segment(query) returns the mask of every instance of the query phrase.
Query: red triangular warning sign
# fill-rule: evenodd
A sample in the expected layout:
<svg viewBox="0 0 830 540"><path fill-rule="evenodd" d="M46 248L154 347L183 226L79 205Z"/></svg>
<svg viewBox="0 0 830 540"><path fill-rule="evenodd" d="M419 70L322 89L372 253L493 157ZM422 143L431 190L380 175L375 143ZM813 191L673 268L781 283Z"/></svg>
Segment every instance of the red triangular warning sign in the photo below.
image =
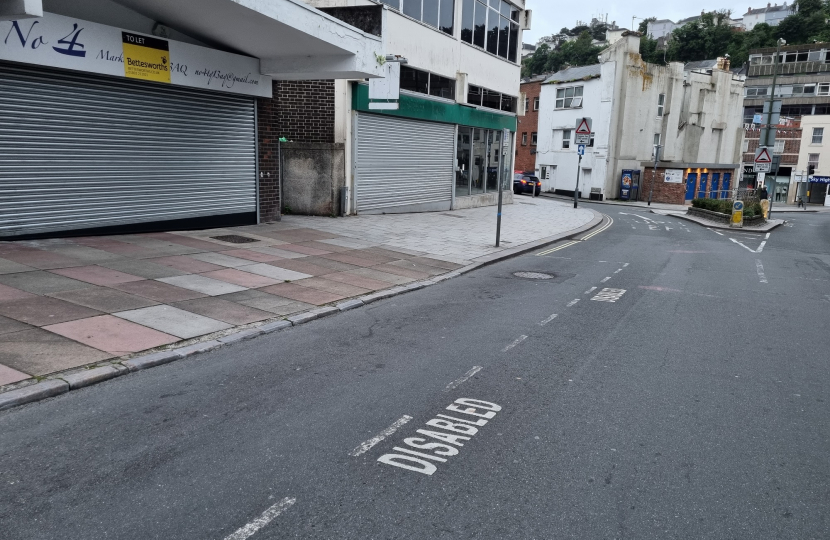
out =
<svg viewBox="0 0 830 540"><path fill-rule="evenodd" d="M576 130L576 135L591 135L591 130L589 126L586 118L582 118L580 123Z"/></svg>
<svg viewBox="0 0 830 540"><path fill-rule="evenodd" d="M755 163L772 163L772 159L767 148L761 148L758 154L755 159Z"/></svg>

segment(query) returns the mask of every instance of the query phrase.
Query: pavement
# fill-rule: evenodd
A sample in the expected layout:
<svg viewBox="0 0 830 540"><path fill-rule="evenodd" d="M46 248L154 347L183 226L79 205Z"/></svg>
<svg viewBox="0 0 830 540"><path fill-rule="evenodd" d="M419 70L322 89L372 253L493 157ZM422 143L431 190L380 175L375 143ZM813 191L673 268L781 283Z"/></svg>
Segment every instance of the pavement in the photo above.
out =
<svg viewBox="0 0 830 540"><path fill-rule="evenodd" d="M209 341L290 318L300 320L339 303L451 273L474 264L495 260L559 237L598 221L594 212L553 201L520 197L516 203L504 208L502 246L494 248L496 209L491 207L452 212L339 218L288 216L278 223L227 229L8 242L0 242L0 392L24 387L53 374L67 375L104 366L112 373L123 367L122 361L136 356Z"/></svg>
<svg viewBox="0 0 830 540"><path fill-rule="evenodd" d="M261 540L291 538L441 539L632 538L640 540L708 538L809 539L829 538L827 448L830 441L830 371L826 370L827 337L820 327L830 301L830 220L809 212L768 234L713 231L668 217L657 227L646 210L594 206L615 218L612 224L434 285L329 317L0 413L0 520L3 540L70 538Z"/></svg>

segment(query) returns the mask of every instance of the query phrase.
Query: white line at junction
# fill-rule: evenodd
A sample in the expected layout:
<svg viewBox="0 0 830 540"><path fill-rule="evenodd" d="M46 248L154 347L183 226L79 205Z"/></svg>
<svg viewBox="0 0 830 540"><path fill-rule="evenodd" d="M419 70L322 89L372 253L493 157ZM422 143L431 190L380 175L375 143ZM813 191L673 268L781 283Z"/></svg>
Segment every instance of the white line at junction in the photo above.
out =
<svg viewBox="0 0 830 540"><path fill-rule="evenodd" d="M249 538L276 518L296 502L295 498L286 497L266 510L260 517L244 526L225 538L225 540L245 540Z"/></svg>
<svg viewBox="0 0 830 540"><path fill-rule="evenodd" d="M369 450L387 437L393 434L401 427L412 420L412 416L404 415L389 427L379 433L374 437L364 442L354 449L349 455L355 457L359 456Z"/></svg>
<svg viewBox="0 0 830 540"><path fill-rule="evenodd" d="M559 314L553 314L548 317L539 323L541 327L542 326L545 326L559 316L557 315Z"/></svg>
<svg viewBox="0 0 830 540"><path fill-rule="evenodd" d="M566 307L571 307L577 304L580 300L581 299L575 299L568 303Z"/></svg>
<svg viewBox="0 0 830 540"><path fill-rule="evenodd" d="M597 287L591 287L589 290L585 291L584 295L585 294L589 294L597 289Z"/></svg>
<svg viewBox="0 0 830 540"><path fill-rule="evenodd" d="M765 275L763 266L760 260L756 260L756 269L761 283L768 283L768 281Z"/></svg>

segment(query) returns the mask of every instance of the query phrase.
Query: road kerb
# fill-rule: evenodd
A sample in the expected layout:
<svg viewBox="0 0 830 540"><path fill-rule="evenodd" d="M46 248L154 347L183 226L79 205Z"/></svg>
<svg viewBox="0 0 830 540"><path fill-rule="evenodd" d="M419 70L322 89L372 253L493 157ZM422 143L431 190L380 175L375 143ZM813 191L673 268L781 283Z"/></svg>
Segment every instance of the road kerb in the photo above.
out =
<svg viewBox="0 0 830 540"><path fill-rule="evenodd" d="M54 379L50 379L39 383L0 394L0 411L37 401L60 395L69 391L70 389L69 383L62 380Z"/></svg>
<svg viewBox="0 0 830 540"><path fill-rule="evenodd" d="M117 377L128 372L127 370L123 369L120 370L112 366L104 366L63 375L56 378L63 380L69 384L69 389L73 390L85 387Z"/></svg>

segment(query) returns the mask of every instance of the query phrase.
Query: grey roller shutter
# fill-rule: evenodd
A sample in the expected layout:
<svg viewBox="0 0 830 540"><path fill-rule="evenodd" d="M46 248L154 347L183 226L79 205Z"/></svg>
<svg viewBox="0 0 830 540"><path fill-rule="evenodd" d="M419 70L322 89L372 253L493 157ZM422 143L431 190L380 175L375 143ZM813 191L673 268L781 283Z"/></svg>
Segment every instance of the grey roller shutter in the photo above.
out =
<svg viewBox="0 0 830 540"><path fill-rule="evenodd" d="M357 209L359 213L402 212L441 210L449 210L451 205L453 179L455 125L444 124L360 113L357 119L357 141L355 159Z"/></svg>
<svg viewBox="0 0 830 540"><path fill-rule="evenodd" d="M0 237L218 215L256 212L256 170L255 103L253 98L162 85L0 63Z"/></svg>

